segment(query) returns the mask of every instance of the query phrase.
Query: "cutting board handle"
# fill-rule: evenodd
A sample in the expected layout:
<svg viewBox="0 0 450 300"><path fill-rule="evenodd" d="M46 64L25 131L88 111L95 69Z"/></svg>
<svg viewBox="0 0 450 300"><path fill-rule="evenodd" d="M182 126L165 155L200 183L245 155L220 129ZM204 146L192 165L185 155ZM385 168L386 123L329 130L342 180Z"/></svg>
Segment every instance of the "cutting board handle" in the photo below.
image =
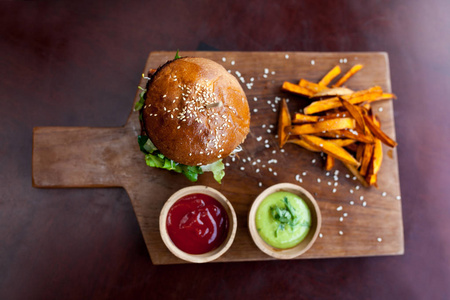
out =
<svg viewBox="0 0 450 300"><path fill-rule="evenodd" d="M117 187L122 186L122 178L128 162L125 153L130 152L128 147L138 147L128 128L126 126L114 128L66 127L34 127L33 133L32 176L32 183L34 187L56 188L65 187Z"/></svg>

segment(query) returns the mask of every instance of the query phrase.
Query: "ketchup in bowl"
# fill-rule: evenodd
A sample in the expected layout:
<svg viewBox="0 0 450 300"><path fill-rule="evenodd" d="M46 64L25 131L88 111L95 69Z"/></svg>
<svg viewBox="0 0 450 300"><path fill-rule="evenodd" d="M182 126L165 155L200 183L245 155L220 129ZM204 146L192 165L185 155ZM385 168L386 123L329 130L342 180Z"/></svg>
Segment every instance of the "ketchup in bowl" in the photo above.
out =
<svg viewBox="0 0 450 300"><path fill-rule="evenodd" d="M204 254L217 248L224 242L227 237L229 228L229 219L226 211L219 201L208 195L196 193L184 196L175 202L168 211L166 222L167 233L174 244L181 250L190 254Z"/></svg>

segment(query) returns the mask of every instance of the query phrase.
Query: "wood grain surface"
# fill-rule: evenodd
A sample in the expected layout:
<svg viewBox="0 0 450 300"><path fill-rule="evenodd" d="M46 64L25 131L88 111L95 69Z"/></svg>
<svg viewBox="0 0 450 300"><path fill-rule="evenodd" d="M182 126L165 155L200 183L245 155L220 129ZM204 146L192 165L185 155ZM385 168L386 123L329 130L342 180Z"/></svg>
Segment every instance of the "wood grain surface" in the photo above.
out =
<svg viewBox="0 0 450 300"><path fill-rule="evenodd" d="M386 91L391 91L388 55L382 52L343 52L339 53L309 52L181 52L182 56L201 56L217 61L239 78L247 95L251 111L251 131L244 144L238 159L227 158L223 161L229 164L222 185L216 184L210 174L203 174L197 183L210 186L219 190L229 199L235 208L238 220L238 231L233 245L218 261L228 262L233 261L266 260L273 259L260 251L252 241L247 228L247 215L253 199L268 186L282 182L296 183L310 191L318 201L323 217L321 236L309 251L297 258L313 258L393 255L403 254L404 248L397 151L383 146L384 160L379 176L379 188L363 188L339 162L331 172L325 172L323 168L324 161L319 154L309 152L295 145L286 145L283 150L278 148L275 137L279 98L288 98L291 112L297 111L307 104L310 100L280 92L282 81L298 82L301 77L316 82L333 66L340 65L344 72L357 63L364 65L364 69L348 81L347 87L356 90L379 85ZM33 186L41 187L124 187L129 195L153 264L171 264L183 262L171 254L164 245L159 234L158 219L161 208L170 195L182 187L193 185L183 175L147 167L137 144L137 136L140 130L137 112L132 111L125 125L117 128L59 127L36 127L33 134ZM383 130L395 139L393 104L390 100L372 104L381 121ZM174 52L151 52L143 71L157 67L174 57ZM129 108L138 100L138 90L134 99L130 97ZM146 82L143 78L139 84L143 88Z"/></svg>

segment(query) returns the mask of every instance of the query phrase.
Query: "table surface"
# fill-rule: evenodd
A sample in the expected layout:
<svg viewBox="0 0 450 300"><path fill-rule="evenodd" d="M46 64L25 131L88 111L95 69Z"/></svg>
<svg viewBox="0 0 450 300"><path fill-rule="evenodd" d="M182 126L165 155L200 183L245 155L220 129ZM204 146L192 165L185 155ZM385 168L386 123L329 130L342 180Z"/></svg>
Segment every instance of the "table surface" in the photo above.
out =
<svg viewBox="0 0 450 300"><path fill-rule="evenodd" d="M0 4L0 263L0 299L136 299L153 297L176 298L211 298L226 299L280 296L310 299L448 299L450 295L450 227L446 224L450 215L450 179L448 149L450 145L450 101L450 40L448 36L450 4L447 0L377 1L335 1L324 4L319 1L260 2L251 1L206 1L148 1L144 4L110 1L107 6L94 2L59 1L54 3L4 2ZM156 266L151 263L129 198L123 189L36 189L31 186L32 131L35 126L76 126L113 127L124 125L149 51L178 49L182 51L205 50L240 51L385 51L389 54L392 89L399 99L394 104L406 253L402 256L332 259L172 265Z"/></svg>

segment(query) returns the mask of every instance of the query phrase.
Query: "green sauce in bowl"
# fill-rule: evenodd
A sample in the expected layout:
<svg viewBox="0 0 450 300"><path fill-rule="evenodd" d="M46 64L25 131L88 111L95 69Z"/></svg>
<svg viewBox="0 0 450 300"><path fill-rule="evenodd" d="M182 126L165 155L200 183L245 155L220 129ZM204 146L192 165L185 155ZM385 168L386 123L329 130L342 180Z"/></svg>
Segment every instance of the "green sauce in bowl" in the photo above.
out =
<svg viewBox="0 0 450 300"><path fill-rule="evenodd" d="M257 210L255 220L257 230L262 239L271 246L280 249L285 249L293 247L300 243L307 235L311 226L311 213L305 201L299 196L289 192L280 191L271 194L262 201Z"/></svg>

